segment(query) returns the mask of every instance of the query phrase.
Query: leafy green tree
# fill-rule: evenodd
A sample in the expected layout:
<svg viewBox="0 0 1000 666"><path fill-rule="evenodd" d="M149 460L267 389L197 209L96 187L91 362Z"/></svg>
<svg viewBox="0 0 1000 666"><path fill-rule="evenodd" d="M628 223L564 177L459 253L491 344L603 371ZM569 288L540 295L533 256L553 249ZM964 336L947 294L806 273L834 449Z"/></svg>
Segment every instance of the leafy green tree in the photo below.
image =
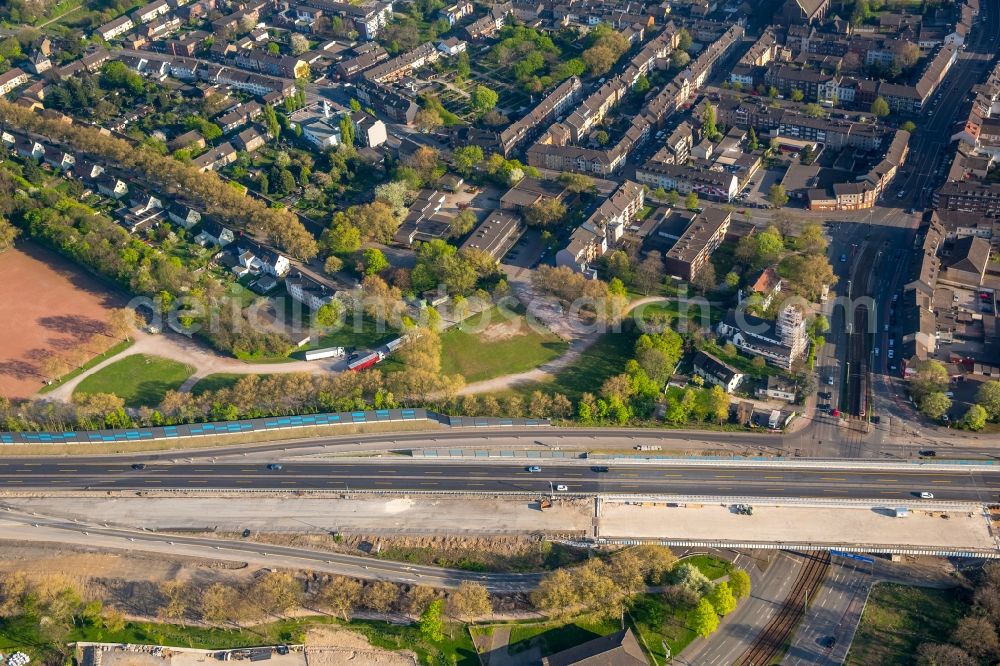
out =
<svg viewBox="0 0 1000 666"><path fill-rule="evenodd" d="M950 408L952 404L951 399L946 396L944 392L932 392L924 396L920 401L919 406L922 413L932 419L940 419Z"/></svg>
<svg viewBox="0 0 1000 666"><path fill-rule="evenodd" d="M825 112L822 106L818 104L814 103L808 103L803 108L803 113L808 116L814 118L819 118L824 116Z"/></svg>
<svg viewBox="0 0 1000 666"><path fill-rule="evenodd" d="M497 93L489 87L482 85L477 85L472 95L472 107L482 115L495 108L499 98Z"/></svg>
<svg viewBox="0 0 1000 666"><path fill-rule="evenodd" d="M322 239L324 244L332 254L345 255L353 253L359 250L361 246L361 234L359 229L348 221L340 221L335 224L328 230L324 232Z"/></svg>
<svg viewBox="0 0 1000 666"><path fill-rule="evenodd" d="M693 211L699 207L699 201L698 196L696 192L692 191L686 196L685 201L685 206L688 210Z"/></svg>
<svg viewBox="0 0 1000 666"><path fill-rule="evenodd" d="M983 429L986 424L988 415L986 409L977 404L972 404L963 416L959 424L962 428L973 431L978 431Z"/></svg>
<svg viewBox="0 0 1000 666"><path fill-rule="evenodd" d="M335 274L343 269L344 263L342 259L334 255L330 255L324 262L324 272L331 275Z"/></svg>
<svg viewBox="0 0 1000 666"><path fill-rule="evenodd" d="M452 153L453 161L455 168L466 177L470 175L475 167L484 160L484 154L481 147L473 145L457 147Z"/></svg>
<svg viewBox="0 0 1000 666"><path fill-rule="evenodd" d="M737 603L736 599L728 583L723 582L716 585L708 597L710 602L718 615L724 617L735 610Z"/></svg>
<svg viewBox="0 0 1000 666"><path fill-rule="evenodd" d="M744 569L736 569L729 574L729 585L734 596L738 599L746 597L750 594L751 588L751 582L749 574Z"/></svg>
<svg viewBox="0 0 1000 666"><path fill-rule="evenodd" d="M354 146L356 139L354 126L349 116L345 116L340 119L339 126L341 133L341 140L344 145L350 146Z"/></svg>
<svg viewBox="0 0 1000 666"><path fill-rule="evenodd" d="M689 32L686 28L681 28L678 34L678 49L682 51L688 51L692 48L693 40Z"/></svg>
<svg viewBox="0 0 1000 666"><path fill-rule="evenodd" d="M672 189L667 193L666 198L667 202L670 207L676 207L680 199L680 195L677 191Z"/></svg>
<svg viewBox="0 0 1000 666"><path fill-rule="evenodd" d="M375 275L389 268L390 264L382 251L377 248L366 248L362 254L362 260L365 275Z"/></svg>
<svg viewBox="0 0 1000 666"><path fill-rule="evenodd" d="M715 141L719 138L720 134L717 128L715 107L710 103L706 101L701 118L705 135L710 141Z"/></svg>
<svg viewBox="0 0 1000 666"><path fill-rule="evenodd" d="M789 199L788 195L786 194L784 186L778 183L772 185L769 189L767 197L768 202L775 208L780 208L784 206L788 203Z"/></svg>
<svg viewBox="0 0 1000 666"><path fill-rule="evenodd" d="M343 310L343 306L341 302L337 300L332 300L319 308L315 313L315 320L317 324L325 328L333 328L339 323Z"/></svg>
<svg viewBox="0 0 1000 666"><path fill-rule="evenodd" d="M989 418L994 420L1000 418L1000 381L993 380L985 382L979 387L976 397L976 402L985 409Z"/></svg>
<svg viewBox="0 0 1000 666"><path fill-rule="evenodd" d="M802 90L796 88L791 90L790 96L791 100L797 102L801 102L804 98L804 94Z"/></svg>
<svg viewBox="0 0 1000 666"><path fill-rule="evenodd" d="M444 604L443 600L438 599L430 603L430 604L420 617L419 622L419 626L421 634L424 638L432 642L441 642L444 638L444 623L443 614Z"/></svg>
<svg viewBox="0 0 1000 666"><path fill-rule="evenodd" d="M726 274L725 279L726 286L731 289L735 289L739 285L740 279L739 275L735 271L731 271Z"/></svg>
<svg viewBox="0 0 1000 666"><path fill-rule="evenodd" d="M719 623L719 619L714 608L707 598L702 598L699 601L692 614L691 620L692 628L699 637L706 638L717 630Z"/></svg>
<svg viewBox="0 0 1000 666"><path fill-rule="evenodd" d="M639 93L643 93L647 92L650 88L650 83L648 79L645 75L640 75L636 81L634 86L634 90Z"/></svg>
<svg viewBox="0 0 1000 666"><path fill-rule="evenodd" d="M916 129L916 124L911 121L905 121L899 128L912 134Z"/></svg>
<svg viewBox="0 0 1000 666"><path fill-rule="evenodd" d="M871 113L877 117L880 118L888 116L890 112L890 108L887 102L883 97L879 96L872 103L870 109Z"/></svg>
<svg viewBox="0 0 1000 666"><path fill-rule="evenodd" d="M750 126L748 133L748 147L751 152L758 150L759 146L758 138L754 128Z"/></svg>

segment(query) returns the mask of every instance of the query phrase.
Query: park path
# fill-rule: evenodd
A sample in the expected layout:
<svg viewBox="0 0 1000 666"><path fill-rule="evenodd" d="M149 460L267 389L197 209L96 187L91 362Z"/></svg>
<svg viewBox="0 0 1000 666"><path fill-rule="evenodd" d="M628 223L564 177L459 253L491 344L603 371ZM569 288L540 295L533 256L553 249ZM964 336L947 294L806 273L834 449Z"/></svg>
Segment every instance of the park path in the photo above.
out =
<svg viewBox="0 0 1000 666"><path fill-rule="evenodd" d="M555 298L542 298L535 296L529 300L528 313L562 338L569 341L569 348L564 354L543 365L528 371L505 375L465 385L458 393L462 395L501 391L525 384L551 380L561 370L571 365L604 334L610 330L604 325L596 326L565 314ZM626 308L625 315L642 306L654 303L687 302L687 299L679 299L674 297L646 296L630 302Z"/></svg>
<svg viewBox="0 0 1000 666"><path fill-rule="evenodd" d="M135 343L121 353L103 360L45 395L46 399L70 402L75 389L83 380L111 364L128 356L147 354L186 364L194 368L194 373L178 388L182 392L190 391L200 379L216 373L239 374L319 373L335 372L335 361L295 361L264 363L245 362L235 358L223 356L192 338L168 331L156 335L137 330L134 334ZM604 327L595 327L579 318L567 315L556 299L535 293L528 282L512 286L528 309L529 315L569 342L569 347L563 355L539 367L525 372L506 375L466 385L460 391L460 395L504 390L522 384L547 380L573 363L605 333ZM657 296L648 296L634 300L628 304L625 314L647 304L672 302L679 299ZM455 321L448 321L447 326L456 325Z"/></svg>
<svg viewBox="0 0 1000 666"><path fill-rule="evenodd" d="M245 362L235 358L223 356L196 341L176 333L150 334L136 331L134 344L126 350L97 364L45 395L47 399L70 401L74 390L84 379L107 366L126 357L138 354L146 354L161 357L195 367L195 372L184 384L185 390L189 390L200 379L211 374L221 373L242 374L270 374L300 372L317 373L330 371L332 363L319 361L291 361L279 363L257 363Z"/></svg>

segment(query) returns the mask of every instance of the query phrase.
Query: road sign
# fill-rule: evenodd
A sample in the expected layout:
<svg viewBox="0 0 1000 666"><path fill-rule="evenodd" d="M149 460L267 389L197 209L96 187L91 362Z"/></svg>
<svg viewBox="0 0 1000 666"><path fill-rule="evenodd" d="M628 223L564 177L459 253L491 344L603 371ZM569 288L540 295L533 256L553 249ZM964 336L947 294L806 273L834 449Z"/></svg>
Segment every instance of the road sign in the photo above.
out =
<svg viewBox="0 0 1000 666"><path fill-rule="evenodd" d="M875 559L867 556L836 550L830 550L831 555L841 556L842 557L871 564L875 564Z"/></svg>

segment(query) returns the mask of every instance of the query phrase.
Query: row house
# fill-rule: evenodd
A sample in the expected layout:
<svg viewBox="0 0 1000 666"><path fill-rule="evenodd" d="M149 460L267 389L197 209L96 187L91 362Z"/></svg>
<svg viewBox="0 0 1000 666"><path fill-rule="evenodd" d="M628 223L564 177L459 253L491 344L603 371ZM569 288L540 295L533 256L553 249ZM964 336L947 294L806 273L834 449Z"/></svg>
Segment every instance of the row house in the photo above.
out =
<svg viewBox="0 0 1000 666"><path fill-rule="evenodd" d="M136 24L148 23L159 17L167 15L172 10L166 0L155 0L132 12L131 16Z"/></svg>
<svg viewBox="0 0 1000 666"><path fill-rule="evenodd" d="M829 97L831 89L829 85L834 76L812 69L801 69L786 64L770 67L765 76L765 84L774 87L787 97L791 96L793 91L797 90L803 93L804 101L832 105L836 100Z"/></svg>
<svg viewBox="0 0 1000 666"><path fill-rule="evenodd" d="M604 84L582 102L566 119L563 124L570 131L571 141L578 142L585 137L593 126L600 123L611 109L616 106L628 91L628 86L621 77L616 77Z"/></svg>
<svg viewBox="0 0 1000 666"><path fill-rule="evenodd" d="M1000 183L979 181L946 182L934 195L935 206L939 209L991 215L1000 215Z"/></svg>
<svg viewBox="0 0 1000 666"><path fill-rule="evenodd" d="M337 74L342 78L347 79L356 76L382 62L389 60L389 53L381 46L376 47L360 54L355 57L344 60L338 63L336 67Z"/></svg>
<svg viewBox="0 0 1000 666"><path fill-rule="evenodd" d="M487 15L475 21L464 28L465 36L470 40L475 40L493 37L506 25L507 17L514 11L511 2L507 2L492 7Z"/></svg>
<svg viewBox="0 0 1000 666"><path fill-rule="evenodd" d="M236 161L237 157L236 151L230 142L226 142L218 146L210 149L196 158L192 160L192 166L196 167L200 172L206 172L210 170L218 170Z"/></svg>
<svg viewBox="0 0 1000 666"><path fill-rule="evenodd" d="M690 282L709 261L712 255L724 241L729 229L733 213L726 210L712 207L708 207L694 214L691 221L664 256L667 274Z"/></svg>
<svg viewBox="0 0 1000 666"><path fill-rule="evenodd" d="M29 78L28 74L19 68L15 67L10 69L6 72L0 75L0 95L6 95L22 85L28 82Z"/></svg>
<svg viewBox="0 0 1000 666"><path fill-rule="evenodd" d="M259 117L263 112L263 108L257 101L251 101L245 104L240 104L234 109L223 113L221 116L217 117L215 121L225 133L231 132Z"/></svg>
<svg viewBox="0 0 1000 666"><path fill-rule="evenodd" d="M427 42L390 60L365 71L363 77L377 83L388 83L396 81L409 75L419 68L437 61L441 56L441 52L437 50L432 43Z"/></svg>
<svg viewBox="0 0 1000 666"><path fill-rule="evenodd" d="M583 86L581 80L574 76L561 83L536 106L523 117L500 132L498 139L500 150L504 156L508 156L523 142L532 138L532 134L544 125L565 112L576 101Z"/></svg>
<svg viewBox="0 0 1000 666"><path fill-rule="evenodd" d="M326 15L339 17L362 37L367 40L374 40L390 22L393 16L393 2L383 0L370 0L358 3L332 1L328 0L307 0L302 4L306 7L320 9Z"/></svg>
<svg viewBox="0 0 1000 666"><path fill-rule="evenodd" d="M736 175L728 171L712 169L705 165L696 163L690 166L677 164L666 164L650 161L636 169L636 180L655 189L675 190L682 194L694 192L702 197L729 203L739 193L739 180Z"/></svg>
<svg viewBox="0 0 1000 666"><path fill-rule="evenodd" d="M95 34L105 41L110 41L130 31L135 25L131 18L127 16L123 16L102 25L96 29Z"/></svg>
<svg viewBox="0 0 1000 666"><path fill-rule="evenodd" d="M258 49L239 51L231 61L240 68L272 76L293 79L303 78L309 75L309 65L305 60L291 56L277 56Z"/></svg>
<svg viewBox="0 0 1000 666"><path fill-rule="evenodd" d="M377 113L386 117L392 122L408 125L412 124L418 110L416 102L410 97L392 88L362 78L357 81L355 88L359 101L365 106L373 109Z"/></svg>
<svg viewBox="0 0 1000 666"><path fill-rule="evenodd" d="M706 80L713 75L717 67L732 51L736 46L740 44L745 33L744 25L734 24L726 30L718 40L708 45L688 66L679 76L683 76L689 80L692 90L697 91L703 87Z"/></svg>

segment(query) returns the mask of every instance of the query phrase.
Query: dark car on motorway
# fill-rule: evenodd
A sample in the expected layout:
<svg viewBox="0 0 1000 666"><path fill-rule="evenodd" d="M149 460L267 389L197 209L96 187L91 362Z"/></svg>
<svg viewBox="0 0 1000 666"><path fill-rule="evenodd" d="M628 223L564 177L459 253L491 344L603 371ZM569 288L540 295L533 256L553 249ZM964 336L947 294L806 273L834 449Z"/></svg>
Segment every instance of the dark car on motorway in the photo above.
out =
<svg viewBox="0 0 1000 666"><path fill-rule="evenodd" d="M143 463L135 463L130 466L134 470L142 470L146 468L146 465Z"/></svg>
<svg viewBox="0 0 1000 666"><path fill-rule="evenodd" d="M276 463L271 463L266 466L266 469L272 471L279 471L283 469L283 465Z"/></svg>
<svg viewBox="0 0 1000 666"><path fill-rule="evenodd" d="M591 468L591 471L595 473L605 473L609 472L609 468L606 466L595 466Z"/></svg>
<svg viewBox="0 0 1000 666"><path fill-rule="evenodd" d="M936 451L934 450L922 450L918 452L920 456L925 457L936 457Z"/></svg>

